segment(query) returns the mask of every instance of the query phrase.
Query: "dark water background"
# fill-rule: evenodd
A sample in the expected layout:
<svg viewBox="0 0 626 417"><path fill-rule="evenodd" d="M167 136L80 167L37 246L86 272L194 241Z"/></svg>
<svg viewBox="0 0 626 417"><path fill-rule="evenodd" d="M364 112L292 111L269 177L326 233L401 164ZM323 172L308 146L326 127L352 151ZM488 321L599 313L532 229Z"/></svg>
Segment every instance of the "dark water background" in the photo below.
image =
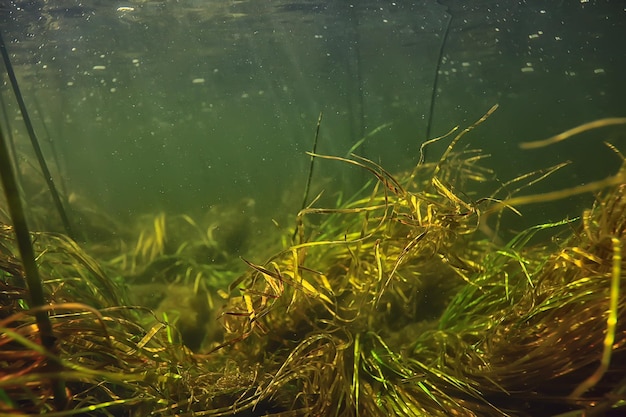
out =
<svg viewBox="0 0 626 417"><path fill-rule="evenodd" d="M311 148L318 114L324 112L318 152L342 156L361 137L384 123L392 124L367 141L359 152L395 173L416 164L420 142L425 141L435 74L439 70L430 137L441 135L456 125L467 126L498 102L501 108L466 140L492 155L489 163L503 180L569 159L573 164L534 192L576 185L615 173L620 161L601 141L608 140L626 153L625 127L600 129L546 149L521 151L519 142L541 139L601 117L626 117L626 2L610 0L513 1L505 0L377 1L164 0L6 1L0 2L0 25L26 103L51 165L57 151L63 188L89 199L116 216L124 217L157 211L201 213L218 204L230 204L245 198L254 199L260 216L298 211L309 163L305 152ZM328 161L319 161L314 181L318 188L352 191L367 177L363 172ZM0 92L7 114L2 126L28 154L28 140L6 74L2 73ZM544 221L577 214L591 200L589 196L534 209ZM428 158L435 159L443 150L443 144L429 149Z"/></svg>

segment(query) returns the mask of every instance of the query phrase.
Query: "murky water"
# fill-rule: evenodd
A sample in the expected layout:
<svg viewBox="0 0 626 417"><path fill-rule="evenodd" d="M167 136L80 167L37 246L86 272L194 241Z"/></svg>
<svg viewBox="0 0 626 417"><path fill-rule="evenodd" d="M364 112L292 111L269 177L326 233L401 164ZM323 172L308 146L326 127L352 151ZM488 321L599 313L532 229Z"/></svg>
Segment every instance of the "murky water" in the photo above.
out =
<svg viewBox="0 0 626 417"><path fill-rule="evenodd" d="M623 410L625 341L624 322L624 157L626 153L625 2L609 0L422 0L418 1L212 0L18 0L0 2L3 65L0 69L0 126L10 146L0 167L9 205L0 198L0 348L2 410L13 414L58 411L55 415L384 415L578 416ZM596 120L597 126L546 148L527 145ZM45 160L61 196L55 208L43 167ZM424 148L420 145L456 127L460 130ZM14 162L20 189L9 180ZM308 153L314 146L319 156L313 165ZM21 214L19 195L24 197L26 217ZM69 221L61 223L64 203Z"/></svg>
<svg viewBox="0 0 626 417"><path fill-rule="evenodd" d="M0 8L1 28L26 104L47 157L65 190L96 202L117 216L132 216L158 208L176 212L202 213L217 204L253 198L260 213L294 213L298 210L310 161L304 152L311 149L318 113L323 112L318 152L342 156L359 138L385 123L391 124L366 141L358 152L393 171L413 166L421 141L444 133L457 124L464 126L479 118L496 102L501 108L467 141L493 155L490 163L503 179L569 159L575 163L550 185L576 184L613 173L620 162L601 142L608 139L619 147L624 138L623 128L605 129L545 150L520 152L518 142L540 139L597 118L625 115L626 84L623 75L626 59L621 40L626 33L626 14L623 2L613 1L398 1L147 1L30 1L7 1ZM366 174L328 161L319 161L314 182L321 190L329 181L349 192L360 185ZM0 93L8 115L2 129L12 133L19 149L30 154L26 132L7 78L3 75ZM446 144L431 147L427 157L436 159Z"/></svg>

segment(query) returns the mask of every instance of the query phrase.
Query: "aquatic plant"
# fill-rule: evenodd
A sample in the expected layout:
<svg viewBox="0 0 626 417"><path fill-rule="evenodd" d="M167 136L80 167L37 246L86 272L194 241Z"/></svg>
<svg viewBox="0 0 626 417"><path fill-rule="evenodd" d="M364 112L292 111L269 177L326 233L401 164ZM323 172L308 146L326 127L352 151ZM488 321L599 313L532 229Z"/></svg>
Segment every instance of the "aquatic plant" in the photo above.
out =
<svg viewBox="0 0 626 417"><path fill-rule="evenodd" d="M46 413L50 415L135 415L220 416L232 415L427 416L485 416L596 415L626 408L626 308L624 258L626 195L625 168L603 181L546 194L521 194L565 165L560 164L499 183L494 172L482 165L487 154L458 144L494 111L495 107L476 123L423 144L452 138L439 161L426 163L421 157L414 170L393 175L374 162L354 154L344 157L313 154L318 163L341 163L370 172L372 179L358 194L332 208L317 207L317 197L298 213L292 240L268 259L252 245L242 258L249 269L226 287L216 268L202 263L203 255L229 251L191 217L157 215L146 220L133 243L120 244L120 254L97 261L64 235L41 233L33 234L38 263L59 352L48 352L41 344L27 295L10 225L0 230L0 268L3 272L0 312L0 391L3 415ZM183 345L178 327L164 309L156 317L151 310L128 303L127 285L156 277L170 285L186 286L201 296L215 296L225 304L218 314L224 331L208 334L195 353ZM502 241L500 214L524 205L589 191L597 192L594 205L575 219L539 224ZM68 388L68 404L61 410L50 401L50 382L63 379ZM57 373L45 372L41 363L52 357L62 366ZM478 196L471 192L476 183L494 185L490 194ZM175 239L168 230L189 230Z"/></svg>

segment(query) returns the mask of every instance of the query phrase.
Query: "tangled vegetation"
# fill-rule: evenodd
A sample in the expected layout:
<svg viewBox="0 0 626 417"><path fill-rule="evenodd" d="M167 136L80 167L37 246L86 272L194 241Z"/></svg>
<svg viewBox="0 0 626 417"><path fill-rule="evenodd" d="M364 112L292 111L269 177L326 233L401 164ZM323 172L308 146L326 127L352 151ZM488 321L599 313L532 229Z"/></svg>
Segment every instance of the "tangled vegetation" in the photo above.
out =
<svg viewBox="0 0 626 417"><path fill-rule="evenodd" d="M357 195L333 208L318 208L316 199L296 215L295 229L275 238L274 254L265 254L268 242L252 242L242 249L247 223L235 217L222 235L186 215L148 217L134 238L107 247L81 247L63 234L33 233L33 239L48 304L37 309L48 313L57 342L54 353L42 347L17 253L11 225L0 228L0 373L0 415L46 414L50 415L171 416L551 416L616 415L626 409L626 287L624 258L626 231L626 168L602 181L536 196L523 191L562 167L563 163L504 182L495 181L495 173L481 165L486 154L460 145L462 138L495 111L495 107L474 125L430 141L451 140L439 161L426 163L421 157L413 170L393 175L374 162L353 154L343 157L312 154L321 163L344 163L369 172L373 178ZM503 242L499 221L504 210L516 212L525 204L552 200L587 191L597 192L595 203L578 218L536 225ZM63 380L67 394L62 408L53 402L52 384ZM492 193L479 197L471 191L476 184L494 184ZM50 362L61 365L51 373Z"/></svg>

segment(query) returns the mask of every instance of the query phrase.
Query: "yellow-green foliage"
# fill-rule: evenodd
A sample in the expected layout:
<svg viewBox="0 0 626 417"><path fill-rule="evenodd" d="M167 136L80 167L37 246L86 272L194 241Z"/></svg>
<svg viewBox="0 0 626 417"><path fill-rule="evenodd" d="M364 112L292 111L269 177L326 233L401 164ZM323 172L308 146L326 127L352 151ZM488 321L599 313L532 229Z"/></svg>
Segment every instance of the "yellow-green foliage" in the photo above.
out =
<svg viewBox="0 0 626 417"><path fill-rule="evenodd" d="M302 416L535 416L625 408L626 286L623 243L626 236L626 188L623 170L591 187L574 187L551 194L518 196L522 190L563 167L564 163L498 184L492 171L480 165L486 154L458 146L463 137L495 110L495 106L484 118L454 136L438 162L419 161L413 171L392 175L374 162L354 155L344 158L316 154L317 163L344 163L369 172L373 180L350 200L333 208L317 208L316 200L297 214L294 241L267 259L264 240L243 255L248 271L225 286L232 253L207 229L188 216L155 215L143 223L133 242L120 244L121 252L101 263L90 257L75 243L61 235L35 234L39 264L50 304L48 308L58 341L62 373L46 374L47 352L41 347L25 290L20 287L22 276L9 226L2 228L0 254L2 302L0 312L0 395L3 415L47 413L51 415ZM219 313L223 332L209 333L196 354L181 345L182 314L160 304L157 318L146 308L128 306L125 286L153 280L161 282L181 299L197 295L210 297L211 314ZM517 206L592 190L606 189L580 218L536 225L501 243L500 216L503 210L518 212ZM70 391L68 409L54 411L50 398L50 378L64 379ZM493 184L493 192L481 196L471 192L479 182L482 190ZM224 261L207 264L207 254ZM537 239L540 233L559 239Z"/></svg>

